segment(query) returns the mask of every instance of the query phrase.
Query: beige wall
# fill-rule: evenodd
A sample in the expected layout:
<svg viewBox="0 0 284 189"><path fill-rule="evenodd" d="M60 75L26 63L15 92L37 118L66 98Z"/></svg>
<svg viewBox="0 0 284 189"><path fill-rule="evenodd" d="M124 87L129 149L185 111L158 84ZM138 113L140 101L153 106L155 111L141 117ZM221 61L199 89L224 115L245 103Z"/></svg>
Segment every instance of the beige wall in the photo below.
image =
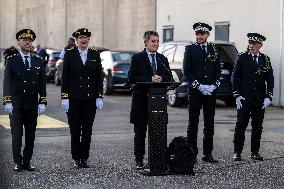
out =
<svg viewBox="0 0 284 189"><path fill-rule="evenodd" d="M66 39L78 28L85 27L89 29L92 33L90 45L95 46L104 46L112 49L137 50L141 50L143 46L142 36L145 30L155 29L155 13L156 7L155 0L79 0L0 0L0 48L6 48L16 44L15 35L16 31L25 28L29 28L35 31L37 35L35 44L39 43L44 47L61 49L65 44Z"/></svg>

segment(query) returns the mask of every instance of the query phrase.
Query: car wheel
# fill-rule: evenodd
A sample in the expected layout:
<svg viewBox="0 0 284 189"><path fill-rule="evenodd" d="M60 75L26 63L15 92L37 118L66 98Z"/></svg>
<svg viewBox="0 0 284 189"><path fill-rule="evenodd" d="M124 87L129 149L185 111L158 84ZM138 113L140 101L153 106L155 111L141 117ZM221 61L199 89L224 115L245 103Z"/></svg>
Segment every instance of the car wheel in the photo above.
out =
<svg viewBox="0 0 284 189"><path fill-rule="evenodd" d="M167 94L168 100L168 104L173 107L179 107L181 104L181 100L177 95L177 94L176 90L169 90Z"/></svg>
<svg viewBox="0 0 284 189"><path fill-rule="evenodd" d="M111 86L110 88L110 83L108 77L109 76L105 76L103 82L103 91L104 95L111 95L112 91Z"/></svg>
<svg viewBox="0 0 284 189"><path fill-rule="evenodd" d="M235 101L234 97L227 97L224 101L226 106L231 107L235 106Z"/></svg>
<svg viewBox="0 0 284 189"><path fill-rule="evenodd" d="M54 80L55 84L56 86L57 84L57 86L61 84L61 83L58 72L56 70L54 79L55 81Z"/></svg>

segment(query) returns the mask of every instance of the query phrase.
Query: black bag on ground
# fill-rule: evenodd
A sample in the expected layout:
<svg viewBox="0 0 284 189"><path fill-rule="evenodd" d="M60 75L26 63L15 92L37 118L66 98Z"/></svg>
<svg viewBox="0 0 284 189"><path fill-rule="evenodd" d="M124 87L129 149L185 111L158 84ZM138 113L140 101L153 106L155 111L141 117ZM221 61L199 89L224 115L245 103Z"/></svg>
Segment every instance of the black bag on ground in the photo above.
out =
<svg viewBox="0 0 284 189"><path fill-rule="evenodd" d="M195 155L193 150L190 146L187 141L187 137L179 136L180 137L175 137L169 145L168 150L168 164L170 173L181 174L190 174L194 175L194 173L193 169L196 162L196 160Z"/></svg>

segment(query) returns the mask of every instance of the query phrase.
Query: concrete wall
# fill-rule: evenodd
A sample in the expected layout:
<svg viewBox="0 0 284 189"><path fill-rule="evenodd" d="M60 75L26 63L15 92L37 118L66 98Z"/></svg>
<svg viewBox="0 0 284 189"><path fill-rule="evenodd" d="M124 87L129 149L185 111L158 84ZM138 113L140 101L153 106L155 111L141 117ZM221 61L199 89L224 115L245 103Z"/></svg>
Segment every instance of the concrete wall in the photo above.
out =
<svg viewBox="0 0 284 189"><path fill-rule="evenodd" d="M64 46L68 37L78 28L85 27L89 29L92 33L90 45L95 46L104 46L112 49L137 50L141 50L143 46L142 36L145 30L154 30L156 21L155 16L156 5L155 0L79 0L81 1L73 0L0 0L0 48L7 48L12 45L16 45L15 34L18 30L25 28L29 28L35 31L37 38L34 44L40 43L44 47L60 49Z"/></svg>
<svg viewBox="0 0 284 189"><path fill-rule="evenodd" d="M170 25L174 25L174 40L195 40L194 33L192 26L194 23L199 21L209 23L213 28L209 40L214 40L215 33L214 28L214 22L230 22L230 32L229 37L231 42L235 42L237 48L240 52L245 50L247 46L247 39L246 34L249 32L257 32L263 34L267 39L264 44L262 51L270 56L274 70L275 82L273 103L276 105L284 105L284 79L283 75L284 71L283 65L284 61L283 38L284 40L283 25L284 25L283 18L283 0L267 1L269 0L241 0L237 1L233 0L181 0L177 1L167 0L157 0L157 26L156 30L160 33L162 39L162 32L163 26Z"/></svg>

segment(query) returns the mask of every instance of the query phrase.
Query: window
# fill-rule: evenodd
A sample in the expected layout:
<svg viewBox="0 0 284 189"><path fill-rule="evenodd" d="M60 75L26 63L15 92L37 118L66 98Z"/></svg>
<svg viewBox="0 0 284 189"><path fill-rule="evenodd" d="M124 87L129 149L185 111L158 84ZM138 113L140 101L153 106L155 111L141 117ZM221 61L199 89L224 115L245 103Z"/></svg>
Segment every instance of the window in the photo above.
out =
<svg viewBox="0 0 284 189"><path fill-rule="evenodd" d="M229 41L229 29L230 23L228 22L215 22L215 40Z"/></svg>
<svg viewBox="0 0 284 189"><path fill-rule="evenodd" d="M171 26L163 26L163 42L173 41L173 34L174 28L171 24Z"/></svg>

